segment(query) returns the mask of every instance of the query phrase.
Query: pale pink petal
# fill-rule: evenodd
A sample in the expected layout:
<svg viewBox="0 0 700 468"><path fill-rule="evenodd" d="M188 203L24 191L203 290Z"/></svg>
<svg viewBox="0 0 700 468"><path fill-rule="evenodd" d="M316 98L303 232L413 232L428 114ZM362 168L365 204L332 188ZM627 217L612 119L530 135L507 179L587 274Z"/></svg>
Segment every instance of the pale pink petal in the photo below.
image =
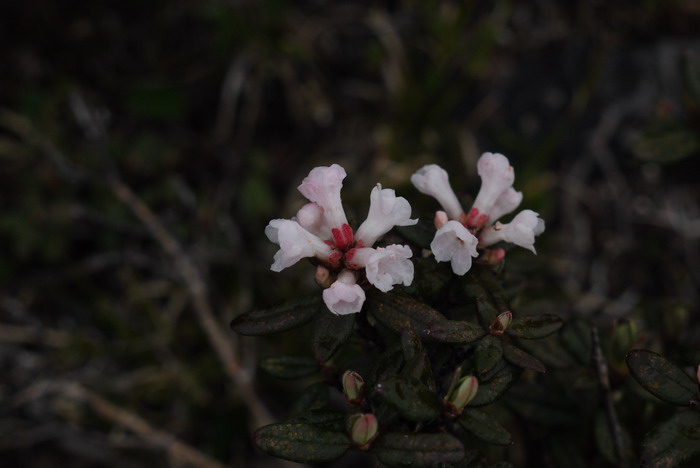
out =
<svg viewBox="0 0 700 468"><path fill-rule="evenodd" d="M489 224L492 224L501 217L514 211L520 204L522 202L523 196L522 192L518 192L511 187L502 192L492 207L488 214L489 218Z"/></svg>
<svg viewBox="0 0 700 468"><path fill-rule="evenodd" d="M401 245L394 244L383 248L363 248L355 249L352 256L352 261L355 266L366 269L366 276L369 282L382 292L386 292L392 289L395 284L402 284L406 286L412 284L414 273L414 265L410 260L412 253L410 247Z"/></svg>
<svg viewBox="0 0 700 468"><path fill-rule="evenodd" d="M515 217L510 223L502 224L498 222L493 226L488 227L483 230L480 236L480 246L487 247L501 241L509 242L532 251L536 253L534 246L535 237L543 232L545 228L544 222L537 213L531 210L523 210L515 216Z"/></svg>
<svg viewBox="0 0 700 468"><path fill-rule="evenodd" d="M469 214L469 224L477 227L481 227L489 220L496 219L491 214L492 209L503 192L512 187L514 180L514 171L507 158L501 154L495 153L484 153L479 159L477 163L477 170L482 182L480 189Z"/></svg>
<svg viewBox="0 0 700 468"><path fill-rule="evenodd" d="M336 315L345 315L360 312L366 297L364 291L360 286L356 284L356 278L355 273L348 270L343 270L338 276L337 280L327 289L323 290L323 299L329 310Z"/></svg>
<svg viewBox="0 0 700 468"><path fill-rule="evenodd" d="M437 165L431 164L423 167L411 176L411 182L420 192L433 197L437 200L448 215L450 219L459 219L463 212L461 205L450 184L448 174L444 169Z"/></svg>
<svg viewBox="0 0 700 468"><path fill-rule="evenodd" d="M449 221L438 229L431 244L431 249L435 257L438 262L451 262L451 266L454 273L461 276L465 274L471 268L472 258L479 256L476 248L478 241L474 235L470 232L460 223L456 221Z"/></svg>
<svg viewBox="0 0 700 468"><path fill-rule="evenodd" d="M322 239L327 240L331 239L331 234L330 227L326 225L323 208L316 203L308 203L301 208L294 219L305 229Z"/></svg>
<svg viewBox="0 0 700 468"><path fill-rule="evenodd" d="M274 261L270 270L278 272L296 263L301 259L307 257L318 257L319 259L327 261L334 251L322 240L302 227L295 221L284 219L276 219L271 221L265 229L266 236L273 242L281 247L274 256Z"/></svg>
<svg viewBox="0 0 700 468"><path fill-rule="evenodd" d="M410 219L411 213L411 207L408 201L402 197L396 197L394 189L384 189L378 184L372 191L370 197L370 208L367 218L360 226L355 236L362 246L371 247L382 236L388 232L395 226L407 226L416 224L418 219Z"/></svg>

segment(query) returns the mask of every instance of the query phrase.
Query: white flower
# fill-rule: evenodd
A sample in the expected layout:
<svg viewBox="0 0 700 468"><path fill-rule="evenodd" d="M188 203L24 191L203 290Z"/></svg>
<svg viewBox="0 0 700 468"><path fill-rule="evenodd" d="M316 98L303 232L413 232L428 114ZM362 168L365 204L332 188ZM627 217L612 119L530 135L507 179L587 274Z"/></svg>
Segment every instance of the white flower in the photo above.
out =
<svg viewBox="0 0 700 468"><path fill-rule="evenodd" d="M349 270L343 270L338 276L336 281L327 289L323 290L323 299L329 310L336 315L345 315L360 312L366 297L364 291L360 286L356 284L356 278L355 273Z"/></svg>
<svg viewBox="0 0 700 468"><path fill-rule="evenodd" d="M312 169L307 177L303 180L298 189L307 199L318 204L323 210L326 225L330 227L334 242L338 248L344 249L353 243L353 232L349 225L342 205L340 193L342 186L342 182L346 175L345 170L336 163L329 167L320 166Z"/></svg>
<svg viewBox="0 0 700 468"><path fill-rule="evenodd" d="M510 188L512 187L514 180L514 171L507 158L501 154L495 153L484 153L479 159L477 163L477 171L482 180L482 184L468 216L467 223L471 226L482 227L489 221L497 218L491 216L491 212L501 195ZM513 198L511 193L508 198Z"/></svg>
<svg viewBox="0 0 700 468"><path fill-rule="evenodd" d="M518 192L511 187L502 192L488 213L489 217L489 223L493 223L501 217L514 211L520 204L522 202L523 196L522 192Z"/></svg>
<svg viewBox="0 0 700 468"><path fill-rule="evenodd" d="M501 241L509 242L530 250L534 253L536 253L534 246L535 237L543 232L545 228L545 224L543 220L539 218L539 214L531 210L522 210L510 223L504 224L498 222L493 226L488 227L483 230L480 237L480 246L487 247Z"/></svg>
<svg viewBox="0 0 700 468"><path fill-rule="evenodd" d="M411 207L408 201L402 197L396 197L394 189L382 189L380 183L373 189L370 196L370 206L367 218L360 226L357 231L355 237L360 245L366 247L371 247L382 236L388 232L395 226L407 226L416 224L418 219L410 219L411 213Z"/></svg>
<svg viewBox="0 0 700 468"><path fill-rule="evenodd" d="M325 224L324 211L322 207L315 203L308 203L301 208L294 219L306 230L325 240L330 239L331 235L330 228Z"/></svg>
<svg viewBox="0 0 700 468"><path fill-rule="evenodd" d="M281 246L274 256L274 262L271 267L272 271L278 272L298 262L301 258L310 257L317 257L322 260L328 260L334 252L332 248L322 240L302 227L295 221L284 219L273 219L265 229L266 236L273 242Z"/></svg>
<svg viewBox="0 0 700 468"><path fill-rule="evenodd" d="M470 232L458 221L451 220L438 229L430 246L435 258L439 262L443 262L450 261L453 272L458 275L463 275L471 268L472 258L478 256L476 248L478 241L476 237Z"/></svg>
<svg viewBox="0 0 700 468"><path fill-rule="evenodd" d="M461 205L450 184L447 172L438 165L432 164L423 167L411 176L411 182L420 192L432 196L437 200L448 215L450 219L459 219L463 212Z"/></svg>
<svg viewBox="0 0 700 468"><path fill-rule="evenodd" d="M409 246L393 244L383 248L356 248L346 254L346 260L351 267L364 267L366 271L366 276L369 282L382 292L386 292L392 289L395 284L411 285L414 275L414 265L410 260L412 252Z"/></svg>

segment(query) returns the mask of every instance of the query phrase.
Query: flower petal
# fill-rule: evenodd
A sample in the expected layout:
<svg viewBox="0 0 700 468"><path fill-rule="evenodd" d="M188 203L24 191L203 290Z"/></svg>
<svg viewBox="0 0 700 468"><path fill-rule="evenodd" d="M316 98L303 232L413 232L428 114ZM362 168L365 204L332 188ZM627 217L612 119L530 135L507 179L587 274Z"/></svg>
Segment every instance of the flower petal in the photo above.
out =
<svg viewBox="0 0 700 468"><path fill-rule="evenodd" d="M362 246L366 247L370 247L382 236L388 232L395 226L407 226L416 224L418 219L410 219L412 209L408 201L402 197L396 197L394 189L382 189L380 184L373 188L370 197L370 206L367 218L360 226L355 236Z"/></svg>
<svg viewBox="0 0 700 468"><path fill-rule="evenodd" d="M423 167L411 176L411 181L416 188L422 193L432 196L437 200L451 219L459 219L463 212L462 207L449 182L449 178L447 172L438 165L432 164Z"/></svg>
<svg viewBox="0 0 700 468"><path fill-rule="evenodd" d="M436 233L431 245L431 249L437 261L442 262L450 261L453 272L458 275L463 275L471 268L472 258L479 256L476 248L478 241L475 236L464 227L461 223L452 220L443 225Z"/></svg>
<svg viewBox="0 0 700 468"><path fill-rule="evenodd" d="M323 290L323 299L329 310L336 315L345 315L360 312L363 304L366 298L364 290L360 286L356 284L356 274L348 270L343 270L338 276L337 280L327 289Z"/></svg>
<svg viewBox="0 0 700 468"><path fill-rule="evenodd" d="M270 270L278 272L296 263L301 259L307 257L317 257L322 260L327 260L333 251L329 245L319 238L302 227L295 221L284 219L273 219L265 229L265 233L270 240L275 243L280 245L280 248L274 256L274 261Z"/></svg>

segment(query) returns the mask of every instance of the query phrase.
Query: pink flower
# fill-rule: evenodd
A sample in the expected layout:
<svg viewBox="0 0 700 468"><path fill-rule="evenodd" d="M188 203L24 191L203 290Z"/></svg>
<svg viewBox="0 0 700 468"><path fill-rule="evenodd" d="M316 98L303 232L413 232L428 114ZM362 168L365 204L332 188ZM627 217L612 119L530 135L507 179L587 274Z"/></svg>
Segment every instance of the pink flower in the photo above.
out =
<svg viewBox="0 0 700 468"><path fill-rule="evenodd" d="M360 286L356 284L357 279L355 273L347 269L341 271L336 281L328 288L324 290L322 296L326 305L331 312L337 315L345 315L360 312L363 304L366 298L364 290Z"/></svg>
<svg viewBox="0 0 700 468"><path fill-rule="evenodd" d="M467 219L467 225L479 228L485 226L489 221L495 221L496 217L492 216L492 211L502 194L512 187L514 180L514 171L507 158L501 154L495 153L484 153L477 162L477 171L482 180L482 184ZM511 193L506 195L508 199L505 207L508 209L516 197ZM515 209L517 205L510 210Z"/></svg>
<svg viewBox="0 0 700 468"><path fill-rule="evenodd" d="M281 246L274 256L274 261L270 270L278 272L296 263L301 259L307 257L316 257L327 262L334 252L332 248L322 240L302 227L295 221L283 219L276 219L271 221L265 229L266 236L273 242Z"/></svg>
<svg viewBox="0 0 700 468"><path fill-rule="evenodd" d="M458 221L451 220L438 229L430 246L435 258L439 262L451 262L451 266L454 273L458 275L463 275L471 268L472 262L472 257L477 257L478 253L476 248L478 243L477 238Z"/></svg>
<svg viewBox="0 0 700 468"><path fill-rule="evenodd" d="M413 251L407 246L393 244L383 248L357 248L347 254L346 259L347 264L352 266L366 269L366 275L369 282L382 292L386 292L392 289L395 284L402 284L407 286L412 283L414 275L414 266L410 259Z"/></svg>
<svg viewBox="0 0 700 468"><path fill-rule="evenodd" d="M414 225L419 221L416 219L410 219L411 213L411 206L405 198L401 197L396 197L394 190L388 189L382 189L380 184L379 183L372 191L370 197L370 206L367 218L360 226L355 237L360 245L371 247L382 236L388 232L395 226L405 226Z"/></svg>
<svg viewBox="0 0 700 468"><path fill-rule="evenodd" d="M342 205L340 193L343 180L346 176L345 170L336 163L329 167L315 167L297 188L309 200L319 205L322 209L326 225L330 227L333 238L337 247L343 250L354 242L352 230L349 225Z"/></svg>
<svg viewBox="0 0 700 468"><path fill-rule="evenodd" d="M431 196L437 200L448 215L450 219L459 219L463 212L461 205L450 184L448 174L444 169L437 165L431 164L423 167L411 176L411 182L420 192Z"/></svg>
<svg viewBox="0 0 700 468"><path fill-rule="evenodd" d="M483 247L487 247L501 241L506 241L530 250L536 254L534 246L535 237L543 232L545 228L545 223L536 212L529 210L523 210L509 223L503 224L497 221L495 225L485 228L481 233L479 246Z"/></svg>

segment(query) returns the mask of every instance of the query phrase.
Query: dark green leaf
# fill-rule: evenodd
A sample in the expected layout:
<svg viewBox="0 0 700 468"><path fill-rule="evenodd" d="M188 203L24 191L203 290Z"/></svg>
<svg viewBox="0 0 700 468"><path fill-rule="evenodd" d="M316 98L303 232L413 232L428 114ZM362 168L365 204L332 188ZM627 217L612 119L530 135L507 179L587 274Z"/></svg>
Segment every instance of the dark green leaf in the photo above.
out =
<svg viewBox="0 0 700 468"><path fill-rule="evenodd" d="M474 278L481 283L484 288L493 299L495 305L499 313L503 312L510 311L508 296L503 287L501 281L490 267L477 266L473 270Z"/></svg>
<svg viewBox="0 0 700 468"><path fill-rule="evenodd" d="M491 335L487 335L477 342L475 353L475 362L477 373L482 375L489 371L500 361L503 354L503 348L501 344L501 340Z"/></svg>
<svg viewBox="0 0 700 468"><path fill-rule="evenodd" d="M455 343L464 344L469 343L484 335L485 332L483 328L465 321L449 320L444 320L431 324L423 329L423 336L431 339L448 343Z"/></svg>
<svg viewBox="0 0 700 468"><path fill-rule="evenodd" d="M294 415L288 418L284 423L293 424L301 424L310 425L332 431L338 431L342 432L345 428L345 423L347 414L342 412L325 410L311 410L309 411Z"/></svg>
<svg viewBox="0 0 700 468"><path fill-rule="evenodd" d="M329 390L327 385L323 383L315 383L306 388L290 409L290 414L299 414L313 410L317 410L326 407L329 401Z"/></svg>
<svg viewBox="0 0 700 468"><path fill-rule="evenodd" d="M510 343L504 342L502 343L503 349L503 357L509 362L519 367L532 370L543 373L546 372L546 367L540 360Z"/></svg>
<svg viewBox="0 0 700 468"><path fill-rule="evenodd" d="M480 379L478 390L476 395L467 406L482 406L493 402L499 399L505 392L515 381L519 374L513 366L505 364L501 370L492 378L483 382Z"/></svg>
<svg viewBox="0 0 700 468"><path fill-rule="evenodd" d="M355 318L354 314L346 315L336 315L327 310L321 310L314 321L312 329L312 345L315 357L322 363L328 361L348 339L352 332Z"/></svg>
<svg viewBox="0 0 700 468"><path fill-rule="evenodd" d="M465 456L463 444L452 435L445 433L387 433L374 445L373 450L380 462L390 466L410 466L414 467L427 466L435 466L441 463L459 463Z"/></svg>
<svg viewBox="0 0 700 468"><path fill-rule="evenodd" d="M540 316L534 317L529 316L521 318L515 318L506 330L509 335L525 339L538 339L546 337L556 332L563 324L562 319L555 315L549 314L545 314Z"/></svg>
<svg viewBox="0 0 700 468"><path fill-rule="evenodd" d="M269 309L264 309L242 314L231 322L231 328L238 333L243 335L252 336L264 335L289 330L300 326L310 321L319 310L325 306L322 301L320 293L315 295L296 299L280 306Z"/></svg>
<svg viewBox="0 0 700 468"><path fill-rule="evenodd" d="M320 463L330 461L342 455L350 447L350 442L344 433L310 424L300 423L279 423L265 426L257 430L254 435L254 442L263 451L273 456L303 463Z"/></svg>
<svg viewBox="0 0 700 468"><path fill-rule="evenodd" d="M696 411L679 411L669 420L657 426L646 435L642 444L641 466L672 468L694 456L700 454L700 414Z"/></svg>
<svg viewBox="0 0 700 468"><path fill-rule="evenodd" d="M495 418L481 411L471 408L466 408L459 419L460 425L467 431L471 433L480 439L488 443L500 445L507 445L511 443L511 435Z"/></svg>
<svg viewBox="0 0 700 468"><path fill-rule="evenodd" d="M678 406L690 406L698 396L698 390L697 383L689 376L679 368L658 354L647 350L640 349L629 352L626 361L632 375L640 385L659 399Z"/></svg>
<svg viewBox="0 0 700 468"><path fill-rule="evenodd" d="M308 376L318 371L319 366L315 359L299 356L280 356L267 358L261 361L260 367L272 376L285 379L294 379Z"/></svg>
<svg viewBox="0 0 700 468"><path fill-rule="evenodd" d="M367 302L369 313L379 322L396 332L399 333L405 328L410 328L420 334L432 324L438 322L447 320L441 314L429 306L412 298L389 293L371 293L371 298Z"/></svg>
<svg viewBox="0 0 700 468"><path fill-rule="evenodd" d="M580 319L576 319L568 322L563 328L560 335L562 344L581 364L588 364L591 360L591 329L588 323Z"/></svg>
<svg viewBox="0 0 700 468"><path fill-rule="evenodd" d="M401 375L405 377L417 379L425 384L431 392L435 390L435 384L429 360L422 343L411 329L403 329L401 337L402 346L405 363L401 370Z"/></svg>
<svg viewBox="0 0 700 468"><path fill-rule="evenodd" d="M433 297L441 292L454 276L449 266L444 263L439 263L435 261L434 257L428 257L426 258L417 258L415 265L415 273L413 283L405 289L413 295L425 298Z"/></svg>
<svg viewBox="0 0 700 468"><path fill-rule="evenodd" d="M393 376L379 383L376 389L384 398L389 403L396 408L404 418L414 421L427 421L435 418L439 416L440 410L436 395L424 384L420 380Z"/></svg>
<svg viewBox="0 0 700 468"><path fill-rule="evenodd" d="M379 355L366 380L366 382L373 393L376 383L398 374L404 364L403 354L401 350L394 348L395 349L390 349Z"/></svg>

